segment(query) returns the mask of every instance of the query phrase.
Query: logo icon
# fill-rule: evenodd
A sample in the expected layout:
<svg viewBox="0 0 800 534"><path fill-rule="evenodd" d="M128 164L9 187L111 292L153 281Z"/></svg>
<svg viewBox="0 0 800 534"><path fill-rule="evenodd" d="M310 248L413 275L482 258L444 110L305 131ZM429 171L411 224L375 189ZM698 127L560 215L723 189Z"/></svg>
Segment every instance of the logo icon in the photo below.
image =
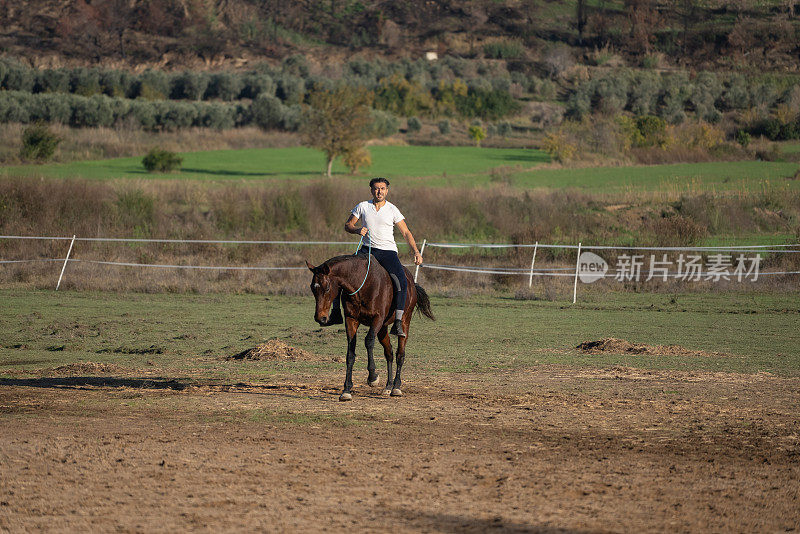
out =
<svg viewBox="0 0 800 534"><path fill-rule="evenodd" d="M603 258L591 252L586 251L581 253L579 260L579 277L582 282L587 284L602 279L608 270L608 264Z"/></svg>

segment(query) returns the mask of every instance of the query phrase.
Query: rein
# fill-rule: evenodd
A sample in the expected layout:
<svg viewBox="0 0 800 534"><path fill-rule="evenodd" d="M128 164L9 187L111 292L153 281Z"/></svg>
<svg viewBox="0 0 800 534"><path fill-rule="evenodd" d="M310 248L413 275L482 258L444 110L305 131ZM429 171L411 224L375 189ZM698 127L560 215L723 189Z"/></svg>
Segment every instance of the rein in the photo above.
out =
<svg viewBox="0 0 800 534"><path fill-rule="evenodd" d="M369 247L368 258L367 272L366 272L364 280L358 289L348 295L351 296L357 294L364 285L366 281L368 276L371 263L371 239L368 246ZM357 249L354 255L356 255L360 249L363 241L363 236L361 236Z"/></svg>

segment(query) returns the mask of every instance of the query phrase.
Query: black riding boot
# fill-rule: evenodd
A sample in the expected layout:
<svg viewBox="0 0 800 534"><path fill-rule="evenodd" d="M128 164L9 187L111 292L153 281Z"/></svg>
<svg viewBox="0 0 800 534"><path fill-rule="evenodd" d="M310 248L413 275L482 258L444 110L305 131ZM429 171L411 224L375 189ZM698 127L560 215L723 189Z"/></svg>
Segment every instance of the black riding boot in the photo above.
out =
<svg viewBox="0 0 800 534"><path fill-rule="evenodd" d="M402 319L395 319L392 327L389 333L393 335L397 335L399 337L406 337L406 334L403 329Z"/></svg>

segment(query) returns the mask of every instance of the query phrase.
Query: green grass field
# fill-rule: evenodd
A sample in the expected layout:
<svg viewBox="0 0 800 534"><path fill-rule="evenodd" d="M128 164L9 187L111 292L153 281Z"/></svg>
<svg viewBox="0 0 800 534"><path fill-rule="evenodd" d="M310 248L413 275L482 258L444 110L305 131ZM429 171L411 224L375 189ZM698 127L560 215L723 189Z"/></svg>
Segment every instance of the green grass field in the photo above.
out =
<svg viewBox="0 0 800 534"><path fill-rule="evenodd" d="M323 152L303 147L267 149L226 150L184 153L182 172L169 174L147 174L138 157L93 161L82 161L65 164L30 165L4 168L4 174L32 174L62 178L79 177L94 179L135 178L250 179L284 179L317 178L324 173L325 162ZM494 167L506 165L519 165L527 167L549 161L549 157L541 151L522 149L490 149L471 147L376 146L369 149L374 160L369 174L393 176L433 176L484 173ZM347 176L347 169L337 160L334 165L334 173Z"/></svg>
<svg viewBox="0 0 800 534"><path fill-rule="evenodd" d="M440 186L481 187L500 180L525 189L571 187L593 192L658 191L750 191L766 187L799 189L800 180L788 180L798 169L797 163L752 161L570 169L535 169L550 159L541 151L529 149L503 149L464 147L378 146L371 148L373 163L367 174L407 179L421 185ZM124 178L149 179L238 180L306 180L318 178L324 168L324 159L321 152L301 147L294 148L233 150L185 153L182 172L169 174L148 174L141 165L141 158L126 158L58 164L13 166L0 170L0 175L24 175L63 178L111 179ZM338 160L333 169L339 178L362 180L365 175L350 176Z"/></svg>
<svg viewBox="0 0 800 534"><path fill-rule="evenodd" d="M414 317L407 353L410 373L490 372L547 364L574 366L629 366L639 368L773 373L789 376L800 376L800 331L796 328L800 311L796 296L768 294L625 294L596 295L586 294L577 305L496 297L452 298L434 297L432 302L437 321ZM258 379L275 375L288 376L299 370L342 368L333 358L344 356L345 339L340 327L321 330L313 320L313 299L309 297L108 293L4 290L0 292L0 376L27 369L48 368L80 361L110 363L135 368L155 366L174 377L201 376L205 379ZM584 355L573 348L580 342L613 337L654 345L679 344L689 349L725 353L705 356ZM331 357L330 362L227 361L222 359L276 337L294 346ZM358 370L366 366L363 345L358 343Z"/></svg>

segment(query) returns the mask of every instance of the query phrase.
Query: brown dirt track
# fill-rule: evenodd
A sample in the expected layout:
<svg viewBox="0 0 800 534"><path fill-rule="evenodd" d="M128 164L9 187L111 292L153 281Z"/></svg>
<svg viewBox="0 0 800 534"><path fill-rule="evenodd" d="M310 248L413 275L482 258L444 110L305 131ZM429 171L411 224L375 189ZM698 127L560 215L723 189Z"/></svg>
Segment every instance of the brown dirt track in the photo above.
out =
<svg viewBox="0 0 800 534"><path fill-rule="evenodd" d="M158 378L156 371L114 369L91 377L46 373L39 379L0 379L0 530L169 531L174 530L351 531L377 530L443 532L558 532L655 531L780 532L800 529L800 379L761 375L550 367L487 375L408 376L404 398L384 398L359 383L353 403L337 402L342 372L250 383L216 383Z"/></svg>

